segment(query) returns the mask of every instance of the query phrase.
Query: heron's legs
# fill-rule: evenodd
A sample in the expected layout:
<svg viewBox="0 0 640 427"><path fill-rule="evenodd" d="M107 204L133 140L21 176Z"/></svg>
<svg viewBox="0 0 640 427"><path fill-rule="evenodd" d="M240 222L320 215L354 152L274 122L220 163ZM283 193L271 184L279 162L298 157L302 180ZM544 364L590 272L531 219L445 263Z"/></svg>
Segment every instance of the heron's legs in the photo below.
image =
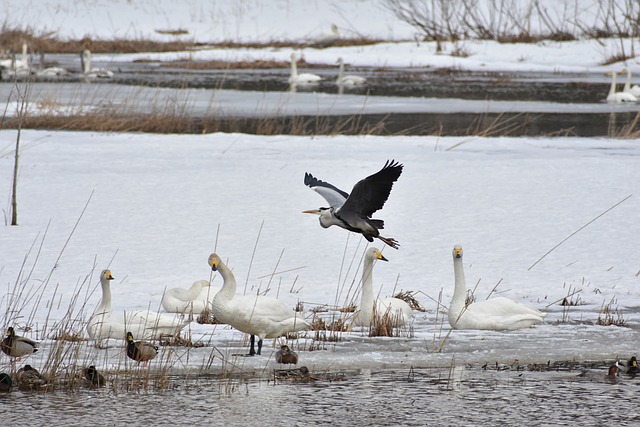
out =
<svg viewBox="0 0 640 427"><path fill-rule="evenodd" d="M393 238L387 238L379 235L377 238L384 242L386 244L397 250L398 248L399 250L399 243Z"/></svg>

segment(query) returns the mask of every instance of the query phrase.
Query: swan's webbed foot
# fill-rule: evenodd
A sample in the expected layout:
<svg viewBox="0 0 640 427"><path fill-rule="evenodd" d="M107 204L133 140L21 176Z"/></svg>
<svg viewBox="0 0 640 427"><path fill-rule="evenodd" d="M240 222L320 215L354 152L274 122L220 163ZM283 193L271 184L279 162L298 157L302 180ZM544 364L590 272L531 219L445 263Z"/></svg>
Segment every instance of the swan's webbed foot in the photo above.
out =
<svg viewBox="0 0 640 427"><path fill-rule="evenodd" d="M384 242L384 243L397 250L399 247L400 246L398 242L393 238L387 238L379 235L377 238Z"/></svg>

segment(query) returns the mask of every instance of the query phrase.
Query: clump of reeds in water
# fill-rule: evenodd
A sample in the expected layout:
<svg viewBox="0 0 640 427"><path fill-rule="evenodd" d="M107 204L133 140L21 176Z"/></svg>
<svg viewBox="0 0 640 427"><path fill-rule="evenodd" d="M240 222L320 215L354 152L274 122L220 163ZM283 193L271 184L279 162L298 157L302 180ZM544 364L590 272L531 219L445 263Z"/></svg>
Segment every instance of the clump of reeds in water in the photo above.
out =
<svg viewBox="0 0 640 427"><path fill-rule="evenodd" d="M411 308L411 309L415 311L426 312L426 310L415 297L415 291L406 291L404 292L400 291L394 297L394 298L400 299L406 302Z"/></svg>
<svg viewBox="0 0 640 427"><path fill-rule="evenodd" d="M383 312L377 311L377 305L374 306L371 323L369 331L369 337L399 337L403 335L410 337L414 336L412 327L407 327L408 319L405 320L401 312L393 312L390 310L386 310Z"/></svg>
<svg viewBox="0 0 640 427"><path fill-rule="evenodd" d="M613 307L614 304L618 304L614 296L609 303L602 305L601 310L596 321L596 325L607 326L625 326L626 322L622 313L622 312L618 306Z"/></svg>
<svg viewBox="0 0 640 427"><path fill-rule="evenodd" d="M219 320L214 315L212 310L208 308L206 308L200 312L195 321L199 324L221 324Z"/></svg>

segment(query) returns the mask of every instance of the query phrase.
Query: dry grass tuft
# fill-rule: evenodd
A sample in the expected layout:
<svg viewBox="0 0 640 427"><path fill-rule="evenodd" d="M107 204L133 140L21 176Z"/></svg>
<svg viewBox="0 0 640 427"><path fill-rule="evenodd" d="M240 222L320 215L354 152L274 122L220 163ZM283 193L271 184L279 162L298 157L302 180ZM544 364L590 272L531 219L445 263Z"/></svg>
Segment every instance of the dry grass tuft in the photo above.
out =
<svg viewBox="0 0 640 427"><path fill-rule="evenodd" d="M626 320L625 320L622 312L618 306L615 297L607 304L603 304L599 315L596 321L596 324L602 326L619 326L621 327L626 325ZM612 307L616 304L615 308Z"/></svg>
<svg viewBox="0 0 640 427"><path fill-rule="evenodd" d="M221 323L215 316L211 310L207 308L200 312L200 313L196 319L196 322L200 324L221 324Z"/></svg>
<svg viewBox="0 0 640 427"><path fill-rule="evenodd" d="M408 291L404 292L400 291L394 297L402 300L406 302L410 306L412 310L423 312L426 312L426 310L415 297L414 294L417 292L413 291Z"/></svg>

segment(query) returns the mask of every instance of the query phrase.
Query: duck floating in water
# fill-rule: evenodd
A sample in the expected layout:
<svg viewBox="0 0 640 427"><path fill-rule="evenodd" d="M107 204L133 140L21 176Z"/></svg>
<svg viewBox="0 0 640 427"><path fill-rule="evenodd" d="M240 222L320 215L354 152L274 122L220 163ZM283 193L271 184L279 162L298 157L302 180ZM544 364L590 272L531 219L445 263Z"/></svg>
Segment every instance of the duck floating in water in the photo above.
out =
<svg viewBox="0 0 640 427"><path fill-rule="evenodd" d="M628 362L627 364L626 373L634 377L640 373L640 369L638 366L637 360L636 356L632 356Z"/></svg>
<svg viewBox="0 0 640 427"><path fill-rule="evenodd" d="M213 302L213 313L220 322L228 324L238 330L251 335L249 356L260 355L264 338L278 338L290 332L295 332L310 329L310 325L305 321L304 317L278 300L270 297L255 295L236 296L236 281L234 275L217 254L213 253L209 256L208 263L214 271L218 271L224 279L222 288L215 296ZM259 337L257 353L255 349L255 335Z"/></svg>
<svg viewBox="0 0 640 427"><path fill-rule="evenodd" d="M162 314L148 310L144 310L130 313L111 313L111 296L110 281L114 279L110 270L103 270L100 276L102 291L102 298L88 322L87 331L91 339L100 340L111 338L116 339L124 339L128 330L140 337L147 339L152 338L158 338L164 334L175 335L190 322L176 315Z"/></svg>
<svg viewBox="0 0 640 427"><path fill-rule="evenodd" d="M7 336L0 344L0 349L9 356L14 358L18 358L32 354L38 351L37 347L38 343L30 339L16 335L13 327L9 327L7 331Z"/></svg>
<svg viewBox="0 0 640 427"><path fill-rule="evenodd" d="M371 247L365 253L363 262L362 281L362 295L359 310L354 318L353 323L358 326L369 327L374 323L374 318L380 319L384 316L390 316L394 327L404 326L410 319L412 315L412 310L408 303L398 298L394 298L374 299L372 279L373 266L374 260L388 261L377 248Z"/></svg>
<svg viewBox="0 0 640 427"><path fill-rule="evenodd" d="M47 385L46 379L40 374L38 370L34 368L30 365L26 365L19 369L16 374L16 380L20 389L29 391L34 390L42 389L42 387Z"/></svg>
<svg viewBox="0 0 640 427"><path fill-rule="evenodd" d="M286 364L298 364L298 357L297 353L293 351L286 345L281 345L281 349L277 351L275 355L275 359L277 363Z"/></svg>
<svg viewBox="0 0 640 427"><path fill-rule="evenodd" d="M105 377L97 371L94 364L83 370L83 377L88 381L90 386L95 387L103 387L106 383Z"/></svg>
<svg viewBox="0 0 640 427"><path fill-rule="evenodd" d="M600 372L596 372L591 370L584 370L578 375L578 379L593 381L610 383L611 384L617 384L619 381L619 372L620 370L616 363L609 367L606 375L604 375Z"/></svg>
<svg viewBox="0 0 640 427"><path fill-rule="evenodd" d="M455 281L455 287L453 297L449 307L448 318L451 327L455 329L513 330L529 327L542 321L546 314L535 309L525 306L507 298L499 297L473 303L467 306L465 303L467 291L462 260L463 251L461 246L457 245L452 249Z"/></svg>
<svg viewBox="0 0 640 427"><path fill-rule="evenodd" d="M13 383L11 376L7 373L2 372L4 373L0 373L0 392L6 392L10 391L11 387L12 387Z"/></svg>
<svg viewBox="0 0 640 427"><path fill-rule="evenodd" d="M140 362L145 362L145 366L147 366L149 361L153 359L157 356L158 352L158 347L150 343L140 341L136 342L131 332L127 332L127 347L126 352L128 357L133 360L138 362L138 366Z"/></svg>

